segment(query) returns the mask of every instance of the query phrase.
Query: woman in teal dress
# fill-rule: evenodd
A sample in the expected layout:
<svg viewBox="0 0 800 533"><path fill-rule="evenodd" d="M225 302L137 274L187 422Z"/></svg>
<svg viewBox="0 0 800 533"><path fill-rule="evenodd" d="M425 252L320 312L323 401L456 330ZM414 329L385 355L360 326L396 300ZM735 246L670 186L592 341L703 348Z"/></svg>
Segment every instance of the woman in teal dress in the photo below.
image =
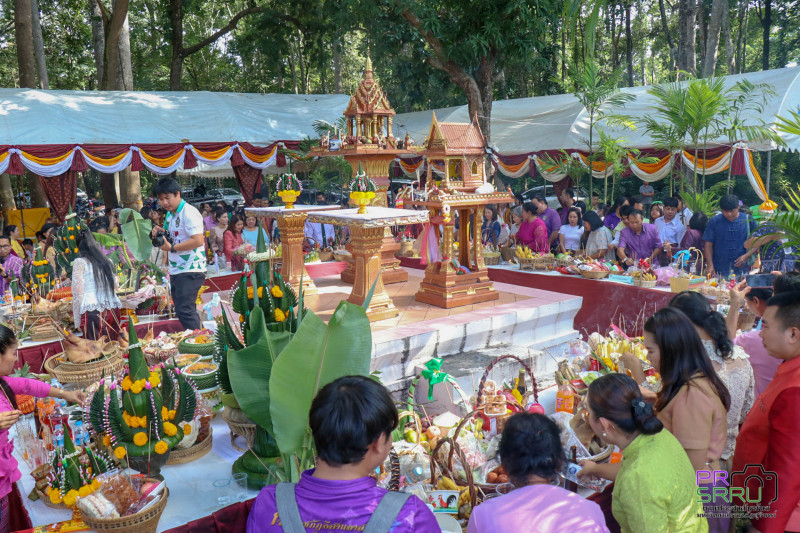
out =
<svg viewBox="0 0 800 533"><path fill-rule="evenodd" d="M624 458L620 464L596 464L590 461L582 462L581 476L594 475L615 481L612 497L612 512L623 532L640 533L666 532L675 533L707 533L708 527L698 495L694 469L682 445L669 431L664 431L662 422L656 417L652 404L643 398L639 388L633 379L621 374L609 374L599 378L590 385L586 401L588 422L597 435L606 442L621 447Z"/></svg>

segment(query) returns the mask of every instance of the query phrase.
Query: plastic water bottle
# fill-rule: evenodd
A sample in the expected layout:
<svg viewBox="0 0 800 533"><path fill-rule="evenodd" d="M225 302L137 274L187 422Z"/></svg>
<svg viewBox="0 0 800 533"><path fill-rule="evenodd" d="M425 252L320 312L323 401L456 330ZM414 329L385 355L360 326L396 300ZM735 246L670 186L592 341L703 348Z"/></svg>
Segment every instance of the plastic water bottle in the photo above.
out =
<svg viewBox="0 0 800 533"><path fill-rule="evenodd" d="M73 442L75 446L79 446L83 445L83 422L79 420L74 422L70 421L70 424L72 428L72 436Z"/></svg>
<svg viewBox="0 0 800 533"><path fill-rule="evenodd" d="M218 261L219 267L219 268L223 270L225 269L227 265L226 263L224 254L218 254L217 263Z"/></svg>
<svg viewBox="0 0 800 533"><path fill-rule="evenodd" d="M61 424L57 424L54 429L53 434L54 447L58 448L62 448L64 444L64 429Z"/></svg>

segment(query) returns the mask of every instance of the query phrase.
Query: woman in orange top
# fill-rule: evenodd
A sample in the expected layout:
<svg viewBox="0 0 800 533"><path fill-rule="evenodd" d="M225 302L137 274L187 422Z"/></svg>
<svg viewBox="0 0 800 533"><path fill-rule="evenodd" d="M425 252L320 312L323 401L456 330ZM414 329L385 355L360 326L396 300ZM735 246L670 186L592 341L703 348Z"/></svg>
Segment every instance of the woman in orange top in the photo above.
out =
<svg viewBox="0 0 800 533"><path fill-rule="evenodd" d="M721 470L720 459L727 441L727 412L730 406L730 395L725 385L714 369L695 327L684 313L674 308L664 308L655 313L644 325L644 344L648 352L648 358L657 372L661 373L662 387L656 396L656 409L660 420L682 445L696 471L710 471ZM645 380L640 360L627 354L622 360L639 384ZM727 532L730 518L708 517L710 533ZM707 506L720 506L726 503L719 500L703 504ZM727 486L727 480L718 480L718 486ZM704 492L712 494L711 486ZM726 514L715 510L714 514Z"/></svg>

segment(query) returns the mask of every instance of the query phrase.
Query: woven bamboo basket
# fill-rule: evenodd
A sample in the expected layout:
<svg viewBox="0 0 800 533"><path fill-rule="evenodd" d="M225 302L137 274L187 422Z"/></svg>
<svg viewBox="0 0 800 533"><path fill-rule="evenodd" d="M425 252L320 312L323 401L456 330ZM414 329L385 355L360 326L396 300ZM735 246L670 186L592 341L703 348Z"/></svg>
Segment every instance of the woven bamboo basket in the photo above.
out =
<svg viewBox="0 0 800 533"><path fill-rule="evenodd" d="M240 452L245 452L252 447L255 438L256 424L252 423L245 423L235 422L230 419L230 410L227 408L222 410L222 416L229 427L230 433L231 445ZM247 443L247 448L241 448L234 442L237 436L244 438Z"/></svg>
<svg viewBox="0 0 800 533"><path fill-rule="evenodd" d="M128 516L117 518L102 519L90 517L81 511L80 515L86 525L93 530L98 532L109 531L123 531L126 533L155 533L161 516L166 506L169 494L169 490L165 487L163 492L157 503L144 511ZM148 479L148 481L158 482L156 480L152 480Z"/></svg>
<svg viewBox="0 0 800 533"><path fill-rule="evenodd" d="M212 449L213 435L213 430L210 426L208 436L202 441L186 449L179 450L177 449L172 449L166 464L169 465L182 464L187 463L204 456Z"/></svg>
<svg viewBox="0 0 800 533"><path fill-rule="evenodd" d="M510 262L515 256L515 248L508 246L501 246L500 251L501 257L503 261Z"/></svg>
<svg viewBox="0 0 800 533"><path fill-rule="evenodd" d="M342 249L338 249L333 252L335 261L343 262L352 261L352 254L346 250Z"/></svg>
<svg viewBox="0 0 800 533"><path fill-rule="evenodd" d="M403 240L401 243L400 255L404 257L410 257L413 253L413 249L414 241Z"/></svg>
<svg viewBox="0 0 800 533"><path fill-rule="evenodd" d="M488 254L484 253L484 261L486 265L499 265L501 257L500 253L494 254L495 253Z"/></svg>
<svg viewBox="0 0 800 533"><path fill-rule="evenodd" d="M557 258L556 261L556 265L559 267L566 267L570 266L574 264L574 260L571 256L566 258Z"/></svg>
<svg viewBox="0 0 800 533"><path fill-rule="evenodd" d="M610 271L593 271L579 270L582 276L588 279L602 279L606 278L610 275Z"/></svg>
<svg viewBox="0 0 800 533"><path fill-rule="evenodd" d="M333 260L334 258L334 252L330 250L320 250L319 254L320 260L320 261L324 262L328 262Z"/></svg>
<svg viewBox="0 0 800 533"><path fill-rule="evenodd" d="M639 285L643 288L655 288L657 283L657 280L641 280Z"/></svg>
<svg viewBox="0 0 800 533"><path fill-rule="evenodd" d="M533 269L539 271L551 271L555 269L556 261L553 257L540 257L534 258Z"/></svg>
<svg viewBox="0 0 800 533"><path fill-rule="evenodd" d="M96 381L100 380L104 375L108 376L114 374L121 369L125 362L122 350L117 350L106 356L90 362L77 364L68 362L62 352L46 360L44 364L45 370L62 384L69 383L74 383L81 387L85 387Z"/></svg>
<svg viewBox="0 0 800 533"><path fill-rule="evenodd" d="M52 509L63 510L69 509L68 507L62 503L60 504L56 504L52 503L48 495L38 488L35 488L34 490L40 501L46 506Z"/></svg>
<svg viewBox="0 0 800 533"><path fill-rule="evenodd" d="M696 276L686 277L683 276L679 277L673 277L669 278L671 291L673 293L680 293L689 290L702 289L705 279L705 278Z"/></svg>
<svg viewBox="0 0 800 533"><path fill-rule="evenodd" d="M519 264L521 270L534 270L534 258L526 258L516 257L515 259Z"/></svg>

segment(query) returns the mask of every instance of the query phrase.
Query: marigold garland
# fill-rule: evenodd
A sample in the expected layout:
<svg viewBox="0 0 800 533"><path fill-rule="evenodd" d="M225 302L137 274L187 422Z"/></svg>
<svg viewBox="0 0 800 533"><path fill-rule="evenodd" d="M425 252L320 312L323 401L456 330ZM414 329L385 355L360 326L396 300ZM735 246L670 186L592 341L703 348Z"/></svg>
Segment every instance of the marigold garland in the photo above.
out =
<svg viewBox="0 0 800 533"><path fill-rule="evenodd" d="M155 445L154 450L155 452L160 455L164 454L168 449L167 443L162 440L161 440Z"/></svg>

